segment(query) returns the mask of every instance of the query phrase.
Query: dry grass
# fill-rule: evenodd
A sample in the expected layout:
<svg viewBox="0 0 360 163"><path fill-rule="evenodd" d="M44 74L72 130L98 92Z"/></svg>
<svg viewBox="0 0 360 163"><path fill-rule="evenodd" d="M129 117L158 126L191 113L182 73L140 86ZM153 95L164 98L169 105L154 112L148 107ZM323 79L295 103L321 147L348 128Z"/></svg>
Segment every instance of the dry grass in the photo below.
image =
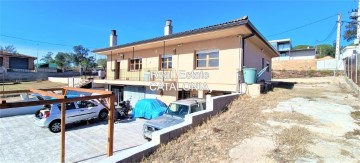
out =
<svg viewBox="0 0 360 163"><path fill-rule="evenodd" d="M66 86L68 84L52 82L48 81L35 81L33 82L22 82L19 84L6 84L4 85L4 89L5 91L18 90L28 89L33 88L37 89L46 88L53 88ZM2 90L2 86L0 86L1 91Z"/></svg>
<svg viewBox="0 0 360 163"><path fill-rule="evenodd" d="M316 122L312 118L303 114L296 112L273 112L266 114L267 117L276 121L289 123L292 122L304 124L313 124Z"/></svg>
<svg viewBox="0 0 360 163"><path fill-rule="evenodd" d="M355 139L359 137L360 137L360 130L355 129L355 130L347 132L344 136L346 139Z"/></svg>
<svg viewBox="0 0 360 163"><path fill-rule="evenodd" d="M353 154L348 151L343 149L342 148L340 153L341 155L353 158L355 157L352 155Z"/></svg>
<svg viewBox="0 0 360 163"><path fill-rule="evenodd" d="M276 106L279 100L285 99L289 98L288 93L291 91L282 89L278 89L274 92L271 92L258 98L251 98L247 96L242 96L237 99L228 107L228 111L216 116L199 126L188 131L177 139L172 141L165 145L163 145L153 154L148 157L143 159L142 162L208 162L231 161L228 153L230 149L239 144L245 139L250 137L259 132L259 128L254 123L264 123L266 119L261 113L261 109L263 106L272 107Z"/></svg>
<svg viewBox="0 0 360 163"><path fill-rule="evenodd" d="M352 119L359 120L360 120L360 111L355 111L351 113L351 116L354 118Z"/></svg>
<svg viewBox="0 0 360 163"><path fill-rule="evenodd" d="M275 135L275 142L277 147L274 151L273 155L274 159L275 159L280 162L287 161L292 161L298 158L304 157L305 156L309 154L309 153L306 149L309 143L312 143L313 134L310 131L305 128L297 126L292 126L294 127L284 129L279 133Z"/></svg>

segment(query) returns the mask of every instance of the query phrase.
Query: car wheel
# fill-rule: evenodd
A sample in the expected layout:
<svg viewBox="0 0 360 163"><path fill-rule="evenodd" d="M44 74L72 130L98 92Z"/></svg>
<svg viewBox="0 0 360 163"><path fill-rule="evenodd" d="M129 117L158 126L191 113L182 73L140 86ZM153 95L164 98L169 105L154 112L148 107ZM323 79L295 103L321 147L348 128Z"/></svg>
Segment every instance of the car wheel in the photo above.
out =
<svg viewBox="0 0 360 163"><path fill-rule="evenodd" d="M98 116L99 119L101 120L105 120L108 116L108 111L104 109L102 110L101 110Z"/></svg>
<svg viewBox="0 0 360 163"><path fill-rule="evenodd" d="M49 130L54 133L57 133L61 131L61 124L60 120L56 120L56 121L51 122L49 126Z"/></svg>

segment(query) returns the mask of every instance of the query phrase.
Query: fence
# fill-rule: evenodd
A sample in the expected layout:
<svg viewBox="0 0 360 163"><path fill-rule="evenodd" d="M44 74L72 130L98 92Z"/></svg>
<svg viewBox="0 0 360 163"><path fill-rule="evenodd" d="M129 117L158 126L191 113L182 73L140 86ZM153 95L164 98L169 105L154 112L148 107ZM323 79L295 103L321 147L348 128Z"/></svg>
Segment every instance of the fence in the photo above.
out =
<svg viewBox="0 0 360 163"><path fill-rule="evenodd" d="M359 56L360 58L359 53L358 54L354 54L345 58L344 57L343 63L344 61L344 72L347 78L351 80L358 86L360 86L360 61Z"/></svg>

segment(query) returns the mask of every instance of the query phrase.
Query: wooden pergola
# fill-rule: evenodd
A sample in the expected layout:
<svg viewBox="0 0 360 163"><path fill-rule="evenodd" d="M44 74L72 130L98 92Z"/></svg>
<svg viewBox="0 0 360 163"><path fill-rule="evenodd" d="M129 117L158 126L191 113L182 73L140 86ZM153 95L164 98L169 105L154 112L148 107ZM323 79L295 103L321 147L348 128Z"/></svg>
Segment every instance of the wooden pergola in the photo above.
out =
<svg viewBox="0 0 360 163"><path fill-rule="evenodd" d="M41 105L56 104L61 103L61 159L60 159L62 163L65 162L65 117L66 111L65 104L68 102L72 102L81 101L85 100L98 99L103 106L108 110L108 136L107 153L107 157L112 156L113 152L113 146L114 124L114 108L115 110L114 103L115 97L113 93L109 91L98 90L78 88L68 87L61 88L39 89L20 90L10 91L0 91L0 94L7 94L30 93L37 93L41 95L56 98L56 99L45 100L39 101L21 101L8 103L6 100L1 99L0 109L5 109L21 107ZM73 91L89 93L93 93L93 95L73 98L66 98L67 91ZM53 91L62 91L62 94L57 94ZM107 104L100 100L101 99L106 99Z"/></svg>

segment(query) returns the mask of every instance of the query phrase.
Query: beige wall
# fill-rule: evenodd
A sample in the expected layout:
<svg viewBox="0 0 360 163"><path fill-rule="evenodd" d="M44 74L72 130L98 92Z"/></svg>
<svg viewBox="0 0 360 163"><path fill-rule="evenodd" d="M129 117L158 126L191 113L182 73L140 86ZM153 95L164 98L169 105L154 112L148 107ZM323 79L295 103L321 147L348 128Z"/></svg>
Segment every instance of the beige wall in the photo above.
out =
<svg viewBox="0 0 360 163"><path fill-rule="evenodd" d="M246 40L245 44L245 48L244 65L245 66L249 68L256 68L258 72L263 69L262 66L262 58L264 58L264 66L266 66L266 62L269 62L270 66L270 68L269 72L265 71L260 77L259 80L263 80L261 79L267 80L271 80L271 59L270 55L267 54L266 51L260 49L262 48L258 47L257 47L255 43L249 40Z"/></svg>
<svg viewBox="0 0 360 163"><path fill-rule="evenodd" d="M165 51L166 54L174 54L174 49L176 49L176 55L173 55L172 59L173 71L173 76L176 77L177 70L188 72L194 71L195 72L205 72L209 73L209 79L179 79L178 83L199 82L206 82L211 90L221 90L226 89L226 91L236 91L236 75L239 66L237 61L239 61L239 38L235 36L229 37L198 42L194 42L190 44L184 44L181 46L166 46ZM210 50L213 49L219 49L219 67L215 69L207 70L194 69L194 52L197 50ZM127 72L128 66L128 59L133 57L131 52L124 53L124 59L122 59L121 55L115 54L108 56L107 68L107 75L108 79L113 79L115 73L110 70L115 68L115 61L119 60L121 69L120 73L120 77L131 76L138 76L143 77L143 72ZM135 48L134 58L143 58L143 69L157 70L159 65L159 57L163 52L163 47L137 51ZM183 84L179 84L180 88ZM225 84L226 86L221 86Z"/></svg>
<svg viewBox="0 0 360 163"><path fill-rule="evenodd" d="M173 54L172 60L173 70L172 78L177 78L176 74L178 70L188 72L194 71L195 72L205 72L209 74L209 79L178 79L179 87L182 88L182 83L197 82L206 82L210 90L219 91L227 91L236 92L237 83L237 73L239 69L241 61L240 54L240 37L235 36L195 42L179 45L181 46L169 46L165 45L165 54ZM159 65L159 57L163 52L163 47L162 47L143 50L139 50L134 49L134 58L143 58L142 72L134 71L136 72L128 72L128 59L133 57L133 52L131 51L120 54L113 54L112 57L108 55L107 69L107 79L113 79L115 73L110 70L115 68L115 62L120 61L120 76L123 81L125 76L138 77L143 79L144 75L143 71L146 71L146 69L156 70L157 72ZM267 61L271 64L271 58L269 53L256 45L253 40L247 38L245 45L245 65L248 67L255 67L259 71L262 69L261 58L265 58L265 66ZM219 49L219 67L214 69L194 69L194 52L197 50L211 50L214 49ZM271 72L265 72L260 79L271 80ZM176 49L176 54L174 53L174 49ZM121 58L123 54L125 58Z"/></svg>

